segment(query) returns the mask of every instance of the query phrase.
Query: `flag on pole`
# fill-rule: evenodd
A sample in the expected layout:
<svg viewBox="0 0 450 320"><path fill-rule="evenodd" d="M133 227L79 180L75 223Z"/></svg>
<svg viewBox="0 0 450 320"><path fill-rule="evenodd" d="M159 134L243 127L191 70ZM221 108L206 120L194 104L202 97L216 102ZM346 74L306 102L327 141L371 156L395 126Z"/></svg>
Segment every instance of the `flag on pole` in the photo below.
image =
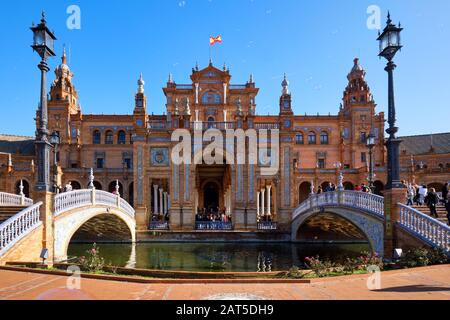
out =
<svg viewBox="0 0 450 320"><path fill-rule="evenodd" d="M210 46L212 46L217 43L221 43L222 41L222 40L221 36L217 36L217 37L210 36Z"/></svg>

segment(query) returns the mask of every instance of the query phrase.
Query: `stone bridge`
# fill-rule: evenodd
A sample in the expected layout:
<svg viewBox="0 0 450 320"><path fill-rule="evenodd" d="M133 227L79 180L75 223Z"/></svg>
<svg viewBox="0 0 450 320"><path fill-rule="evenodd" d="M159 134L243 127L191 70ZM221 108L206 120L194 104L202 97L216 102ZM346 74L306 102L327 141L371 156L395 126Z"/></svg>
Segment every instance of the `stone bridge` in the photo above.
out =
<svg viewBox="0 0 450 320"><path fill-rule="evenodd" d="M296 241L297 232L304 222L312 216L322 213L330 213L338 216L350 222L360 230L365 236L369 242L373 251L386 256L385 248L384 244L386 240L385 231L386 221L392 219L385 216L385 198L376 195L359 192L343 191L327 192L316 195L312 195L297 208L292 214L291 235L292 241ZM450 227L426 215L419 211L398 202L390 208L392 214L397 209L399 214L394 216L392 223L395 225L395 238L396 245L401 248L405 245L408 246L408 239L415 240L416 243L436 248L440 248L450 256ZM387 255L390 256L391 252Z"/></svg>
<svg viewBox="0 0 450 320"><path fill-rule="evenodd" d="M128 228L131 242L136 242L136 230L135 211L121 196L94 189L80 190L59 194L55 196L49 195L49 206L45 206L44 201L33 204L31 199L26 199L26 204L30 205L6 221L0 224L0 264L10 261L27 261L31 262L40 261L41 250L46 247L49 251L49 262L62 261L67 259L67 252L70 241L76 232L86 223L93 218L100 217L108 219L113 217L120 220ZM14 204L23 203L23 197L12 195L6 196L0 196L0 207Z"/></svg>

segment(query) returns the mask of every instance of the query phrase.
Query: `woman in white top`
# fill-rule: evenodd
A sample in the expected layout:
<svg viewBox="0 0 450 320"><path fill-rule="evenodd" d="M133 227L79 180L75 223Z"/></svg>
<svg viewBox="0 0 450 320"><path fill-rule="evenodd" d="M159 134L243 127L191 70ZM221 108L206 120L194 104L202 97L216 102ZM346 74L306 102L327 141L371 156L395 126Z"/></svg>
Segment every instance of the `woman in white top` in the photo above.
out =
<svg viewBox="0 0 450 320"><path fill-rule="evenodd" d="M424 205L425 198L428 193L428 189L427 189L426 185L422 185L419 189L419 194L420 198L419 199L419 203L421 206Z"/></svg>

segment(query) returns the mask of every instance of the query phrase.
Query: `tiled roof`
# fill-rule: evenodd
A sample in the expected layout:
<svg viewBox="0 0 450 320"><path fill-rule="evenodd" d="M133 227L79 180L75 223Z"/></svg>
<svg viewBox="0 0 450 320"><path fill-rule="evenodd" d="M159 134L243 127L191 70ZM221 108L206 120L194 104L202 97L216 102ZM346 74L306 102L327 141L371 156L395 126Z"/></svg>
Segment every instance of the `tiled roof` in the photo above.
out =
<svg viewBox="0 0 450 320"><path fill-rule="evenodd" d="M35 138L33 137L20 136L6 135L0 134L0 152L5 153L17 154L24 155L35 155L35 145L34 147Z"/></svg>
<svg viewBox="0 0 450 320"><path fill-rule="evenodd" d="M431 153L431 152L439 154L450 153L450 133L441 133L439 134L421 135L415 136L411 136L399 137L402 141L400 148L401 152L404 152L405 149L408 154L417 155Z"/></svg>

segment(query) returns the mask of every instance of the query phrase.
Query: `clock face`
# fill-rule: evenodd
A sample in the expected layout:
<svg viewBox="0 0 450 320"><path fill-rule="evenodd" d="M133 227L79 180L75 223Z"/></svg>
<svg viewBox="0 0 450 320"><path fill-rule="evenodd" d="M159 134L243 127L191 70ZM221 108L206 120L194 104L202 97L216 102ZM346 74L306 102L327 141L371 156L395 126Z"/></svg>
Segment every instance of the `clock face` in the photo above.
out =
<svg viewBox="0 0 450 320"><path fill-rule="evenodd" d="M284 122L284 126L285 128L289 128L291 125L291 121L289 120L285 120Z"/></svg>
<svg viewBox="0 0 450 320"><path fill-rule="evenodd" d="M143 107L143 101L141 100L137 100L137 106L139 107Z"/></svg>
<svg viewBox="0 0 450 320"><path fill-rule="evenodd" d="M136 122L137 126L142 126L143 124L142 120L140 119L139 118Z"/></svg>
<svg viewBox="0 0 450 320"><path fill-rule="evenodd" d="M290 105L289 106L289 101L285 100L283 104L284 108L285 109L289 109Z"/></svg>

